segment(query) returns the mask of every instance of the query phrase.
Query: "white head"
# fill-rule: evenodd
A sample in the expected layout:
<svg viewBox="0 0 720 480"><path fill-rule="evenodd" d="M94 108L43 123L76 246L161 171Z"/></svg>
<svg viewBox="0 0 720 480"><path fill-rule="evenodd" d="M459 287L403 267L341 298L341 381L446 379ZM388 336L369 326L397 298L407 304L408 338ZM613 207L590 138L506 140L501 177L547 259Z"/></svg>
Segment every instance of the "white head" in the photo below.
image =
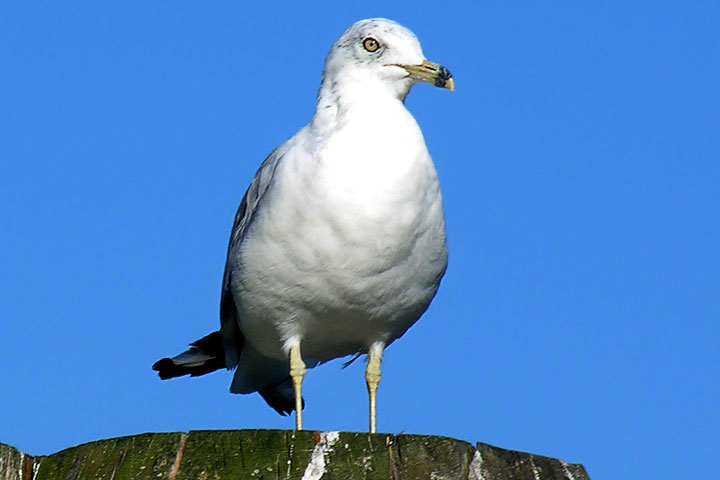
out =
<svg viewBox="0 0 720 480"><path fill-rule="evenodd" d="M325 93L336 94L347 89L372 91L376 94L387 93L403 101L413 84L421 81L448 88L452 90L454 85L452 77L446 69L437 64L425 60L420 43L415 35L408 29L391 20L377 18L362 20L351 26L332 47L325 62L320 97Z"/></svg>

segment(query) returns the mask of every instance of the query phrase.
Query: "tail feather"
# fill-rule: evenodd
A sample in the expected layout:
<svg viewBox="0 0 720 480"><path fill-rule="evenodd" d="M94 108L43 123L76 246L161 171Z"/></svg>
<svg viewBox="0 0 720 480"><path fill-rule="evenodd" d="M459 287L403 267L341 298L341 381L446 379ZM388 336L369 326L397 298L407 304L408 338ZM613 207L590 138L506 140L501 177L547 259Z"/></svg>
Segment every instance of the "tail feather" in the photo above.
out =
<svg viewBox="0 0 720 480"><path fill-rule="evenodd" d="M271 360L258 354L249 345L244 345L237 370L231 388L232 393L249 393L257 391L261 395L268 405L281 415L288 415L295 409L294 390L291 378L287 374L287 367L284 363ZM222 368L227 368L226 355L221 331L216 331L190 344L189 349L173 357L162 358L153 364L152 369L158 372L159 377L163 380L187 375L192 377L206 374Z"/></svg>
<svg viewBox="0 0 720 480"><path fill-rule="evenodd" d="M225 359L225 349L224 349L220 331L216 331L190 344L190 348L182 353L171 358L163 358L154 363L152 367L162 380L187 375L194 376L198 376L206 374L222 368L226 368Z"/></svg>

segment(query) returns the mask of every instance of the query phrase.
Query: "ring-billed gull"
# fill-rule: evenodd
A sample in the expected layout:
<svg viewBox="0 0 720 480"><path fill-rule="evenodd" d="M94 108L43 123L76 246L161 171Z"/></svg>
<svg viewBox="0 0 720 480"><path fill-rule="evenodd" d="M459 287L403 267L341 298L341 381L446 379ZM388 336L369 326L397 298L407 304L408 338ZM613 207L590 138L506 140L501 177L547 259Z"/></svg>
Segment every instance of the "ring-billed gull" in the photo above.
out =
<svg viewBox="0 0 720 480"><path fill-rule="evenodd" d="M259 392L271 407L283 415L296 410L296 428L301 430L303 401L300 387L307 368L347 355L367 354L366 380L369 396L371 433L376 431L376 396L383 350L418 320L435 295L448 263L441 192L436 172L417 122L404 106L405 97L416 82L426 82L453 90L454 82L447 69L425 59L419 42L411 31L388 19L367 19L353 24L332 47L325 62L315 113L310 123L271 153L261 165L240 203L232 229L223 281L220 315L222 328L191 344L188 350L172 358L164 358L152 365L161 378L201 375L222 368L236 368L230 390L234 393Z"/></svg>

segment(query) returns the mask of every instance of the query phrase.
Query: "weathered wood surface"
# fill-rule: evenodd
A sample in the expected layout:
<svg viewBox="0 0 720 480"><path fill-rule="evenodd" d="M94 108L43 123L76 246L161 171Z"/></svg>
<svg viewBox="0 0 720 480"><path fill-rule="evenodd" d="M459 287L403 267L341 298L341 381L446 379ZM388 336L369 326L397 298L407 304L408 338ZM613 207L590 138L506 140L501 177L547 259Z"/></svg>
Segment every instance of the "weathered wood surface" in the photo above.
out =
<svg viewBox="0 0 720 480"><path fill-rule="evenodd" d="M192 431L188 433L150 433L93 442L66 449L48 456L31 457L8 445L0 444L0 480L182 480L187 479L210 480L233 479L271 480L419 480L423 479L472 480L583 480L589 478L582 465L566 463L556 459L503 449L480 443L475 446L463 441L437 436L270 430L233 430L229 431Z"/></svg>

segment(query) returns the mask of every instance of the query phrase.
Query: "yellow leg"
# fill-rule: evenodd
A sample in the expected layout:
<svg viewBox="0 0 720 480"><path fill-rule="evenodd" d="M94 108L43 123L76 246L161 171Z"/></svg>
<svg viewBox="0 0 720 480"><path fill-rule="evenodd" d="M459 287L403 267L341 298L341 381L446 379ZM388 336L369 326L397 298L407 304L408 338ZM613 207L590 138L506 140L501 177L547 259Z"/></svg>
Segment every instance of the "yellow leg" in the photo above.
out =
<svg viewBox="0 0 720 480"><path fill-rule="evenodd" d="M365 377L369 396L369 429L370 433L376 433L376 392L381 378L380 365L382 356L383 346L382 344L374 344L370 349L368 353L368 361L365 373Z"/></svg>
<svg viewBox="0 0 720 480"><path fill-rule="evenodd" d="M290 372L293 382L295 397L296 423L296 430L302 430L302 400L301 385L306 372L306 366L301 357L299 344L290 347L289 355L290 357Z"/></svg>

